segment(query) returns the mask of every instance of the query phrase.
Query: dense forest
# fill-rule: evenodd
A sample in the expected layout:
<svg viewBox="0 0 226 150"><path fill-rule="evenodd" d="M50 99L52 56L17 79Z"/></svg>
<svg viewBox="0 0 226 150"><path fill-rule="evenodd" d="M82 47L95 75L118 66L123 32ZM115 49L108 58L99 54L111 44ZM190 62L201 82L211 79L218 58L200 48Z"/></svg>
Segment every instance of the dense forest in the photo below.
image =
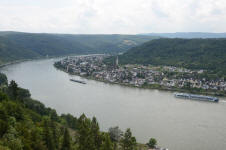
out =
<svg viewBox="0 0 226 150"><path fill-rule="evenodd" d="M218 76L222 76L226 74L226 39L166 39L158 39L147 42L139 46L132 48L122 55L119 55L119 64L141 64L148 65L146 64L159 65L163 65L180 67L184 67L190 69L200 69L209 70L210 73L214 73L218 75ZM107 62L113 62L114 56L105 60Z"/></svg>
<svg viewBox="0 0 226 150"><path fill-rule="evenodd" d="M3 63L23 59L29 59L42 57L49 56L59 56L73 54L82 54L105 53L112 54L117 53L124 52L130 48L155 38L155 37L139 35L83 35L61 34L47 34L12 32L0 32L0 64Z"/></svg>
<svg viewBox="0 0 226 150"><path fill-rule="evenodd" d="M15 81L12 81L8 84L7 78L4 74L0 73L0 150L126 150L147 149L147 147L155 147L157 143L156 139L151 138L147 145L138 144L130 129L127 129L124 133L117 127L111 127L108 132L101 132L96 118L94 116L92 119L88 118L83 114L79 117L75 117L70 114L63 114L59 116L54 109L45 107L41 102L32 99L30 93L27 89L20 88Z"/></svg>

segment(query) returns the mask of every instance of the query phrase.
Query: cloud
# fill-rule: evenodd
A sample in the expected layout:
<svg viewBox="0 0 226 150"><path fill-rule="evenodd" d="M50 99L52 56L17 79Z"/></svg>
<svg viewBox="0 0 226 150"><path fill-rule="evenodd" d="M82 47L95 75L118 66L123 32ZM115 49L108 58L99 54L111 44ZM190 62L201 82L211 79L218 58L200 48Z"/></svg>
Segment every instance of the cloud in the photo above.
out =
<svg viewBox="0 0 226 150"><path fill-rule="evenodd" d="M191 31L212 32L225 32L226 20L226 0L113 0L64 0L66 1L58 0L41 0L37 1L29 0L0 0L0 30L12 30L30 32L40 32L63 33L83 33L87 34L100 33L117 33L132 34L148 32L172 32L183 31L187 32Z"/></svg>

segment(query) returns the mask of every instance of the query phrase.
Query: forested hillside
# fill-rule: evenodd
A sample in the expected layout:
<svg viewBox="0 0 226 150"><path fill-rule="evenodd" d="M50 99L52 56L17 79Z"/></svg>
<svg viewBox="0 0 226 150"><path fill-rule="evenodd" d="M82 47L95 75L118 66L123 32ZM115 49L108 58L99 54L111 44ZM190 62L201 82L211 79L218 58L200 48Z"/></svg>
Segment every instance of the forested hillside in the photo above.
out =
<svg viewBox="0 0 226 150"><path fill-rule="evenodd" d="M59 56L71 54L81 54L104 53L115 53L124 52L130 48L150 40L154 38L154 37L145 36L141 35L81 35L59 34L37 34L31 33L9 32L0 32L0 64L5 62L18 60L21 59L29 59L48 56Z"/></svg>
<svg viewBox="0 0 226 150"><path fill-rule="evenodd" d="M147 146L137 144L136 139L132 134L131 130L127 129L124 134L118 127L113 127L109 129L109 132L101 132L96 118L94 116L92 119L88 118L83 114L77 118L69 114L63 114L59 116L54 109L48 108L40 102L32 99L29 91L19 87L15 81L11 81L9 85L8 84L7 78L4 74L0 73L0 150L114 150L135 150L139 146L142 150L147 149ZM155 138L153 143L153 139L151 139L148 147L152 147L156 145Z"/></svg>
<svg viewBox="0 0 226 150"><path fill-rule="evenodd" d="M205 69L219 74L220 75L226 75L226 39L159 39L153 40L145 43L139 46L132 48L122 55L119 56L119 63L124 64L143 64L162 65L175 66L188 68L193 69ZM113 58L109 58L108 61L111 62Z"/></svg>

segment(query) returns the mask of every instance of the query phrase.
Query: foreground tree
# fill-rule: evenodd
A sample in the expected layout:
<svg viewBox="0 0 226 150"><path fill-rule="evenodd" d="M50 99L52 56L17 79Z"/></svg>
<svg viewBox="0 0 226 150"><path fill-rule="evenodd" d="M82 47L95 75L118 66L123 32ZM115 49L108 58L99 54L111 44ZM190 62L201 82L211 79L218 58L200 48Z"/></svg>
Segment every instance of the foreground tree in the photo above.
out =
<svg viewBox="0 0 226 150"><path fill-rule="evenodd" d="M78 146L78 150L95 150L94 139L92 135L91 128L91 123L90 119L88 119L83 113L83 116L82 114L78 120L78 140L77 138Z"/></svg>
<svg viewBox="0 0 226 150"><path fill-rule="evenodd" d="M18 95L18 87L17 83L13 80L12 80L9 85L8 89L9 91L8 90L10 98L13 98L11 99L16 100Z"/></svg>
<svg viewBox="0 0 226 150"><path fill-rule="evenodd" d="M124 134L124 135L121 141L121 146L123 150L136 150L136 146L137 142L136 144L136 138L132 136L132 133L130 129L128 128Z"/></svg>
<svg viewBox="0 0 226 150"><path fill-rule="evenodd" d="M157 140L153 138L151 138L147 144L149 148L155 148L157 144Z"/></svg>
<svg viewBox="0 0 226 150"><path fill-rule="evenodd" d="M112 127L108 129L110 130L108 132L112 141L115 142L119 142L121 137L122 137L122 132L117 125L116 127Z"/></svg>
<svg viewBox="0 0 226 150"><path fill-rule="evenodd" d="M92 118L91 127L91 133L93 137L95 149L99 150L101 146L102 142L102 137L99 129L99 125L96 118L94 117Z"/></svg>
<svg viewBox="0 0 226 150"><path fill-rule="evenodd" d="M0 86L5 85L9 84L8 83L7 76L5 74L1 73L0 74Z"/></svg>
<svg viewBox="0 0 226 150"><path fill-rule="evenodd" d="M110 138L109 134L104 134L104 140L100 150L113 150L113 144Z"/></svg>
<svg viewBox="0 0 226 150"><path fill-rule="evenodd" d="M71 142L69 141L71 141L68 129L66 127L64 130L64 134L62 146L61 150L71 150Z"/></svg>
<svg viewBox="0 0 226 150"><path fill-rule="evenodd" d="M19 137L18 133L15 128L16 124L16 119L14 117L10 117L8 121L9 125L9 127L6 133L5 135L4 133L3 140L3 141L5 145L3 146L7 146L11 149L14 150L23 150L23 145L21 139L17 138Z"/></svg>
<svg viewBox="0 0 226 150"><path fill-rule="evenodd" d="M55 148L52 132L50 126L50 120L47 118L45 118L44 123L44 128L43 132L44 136L44 140L45 144L48 149L49 150L55 150Z"/></svg>
<svg viewBox="0 0 226 150"><path fill-rule="evenodd" d="M112 141L114 146L114 150L116 150L117 146L117 144L120 140L122 136L122 132L117 125L116 127L112 127L108 129L110 130L108 132L110 136L111 141Z"/></svg>

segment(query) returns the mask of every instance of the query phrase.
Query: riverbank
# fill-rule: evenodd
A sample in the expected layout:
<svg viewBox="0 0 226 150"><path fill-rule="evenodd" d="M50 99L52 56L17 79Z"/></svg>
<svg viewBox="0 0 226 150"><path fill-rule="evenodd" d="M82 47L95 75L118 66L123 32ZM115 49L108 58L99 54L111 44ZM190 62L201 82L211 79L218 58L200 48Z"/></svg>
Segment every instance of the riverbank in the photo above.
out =
<svg viewBox="0 0 226 150"><path fill-rule="evenodd" d="M57 56L43 57L39 57L31 59L22 59L13 61L5 62L0 64L0 68L14 64L20 63L28 61L39 60L45 59L60 58L71 56L78 56L75 54L70 54L72 55L67 55Z"/></svg>
<svg viewBox="0 0 226 150"><path fill-rule="evenodd" d="M62 58L72 56L84 56L99 55L105 55L103 54L67 54L69 55L54 56L43 57L45 56L41 57L39 57L31 59L23 59L12 61L1 63L0 64L0 68L10 65L19 63L27 61L37 60L46 59L58 58Z"/></svg>
<svg viewBox="0 0 226 150"><path fill-rule="evenodd" d="M3 67L14 64L21 63L22 62L34 60L35 59L24 59L20 60L12 61L0 64L0 68Z"/></svg>
<svg viewBox="0 0 226 150"><path fill-rule="evenodd" d="M190 89L174 88L170 88L166 87L156 84L150 85L136 86L128 84L116 82L111 82L104 80L98 79L94 77L90 76L85 76L75 73L67 72L67 70L63 68L57 67L55 64L54 67L60 70L70 74L72 75L76 75L87 79L98 81L110 84L116 84L122 86L130 87L132 88L149 89L155 89L163 91L179 92L188 93L204 95L215 96L222 97L226 97L226 94L224 93L220 93L216 91L210 91L202 92L204 91L199 91L199 89Z"/></svg>

